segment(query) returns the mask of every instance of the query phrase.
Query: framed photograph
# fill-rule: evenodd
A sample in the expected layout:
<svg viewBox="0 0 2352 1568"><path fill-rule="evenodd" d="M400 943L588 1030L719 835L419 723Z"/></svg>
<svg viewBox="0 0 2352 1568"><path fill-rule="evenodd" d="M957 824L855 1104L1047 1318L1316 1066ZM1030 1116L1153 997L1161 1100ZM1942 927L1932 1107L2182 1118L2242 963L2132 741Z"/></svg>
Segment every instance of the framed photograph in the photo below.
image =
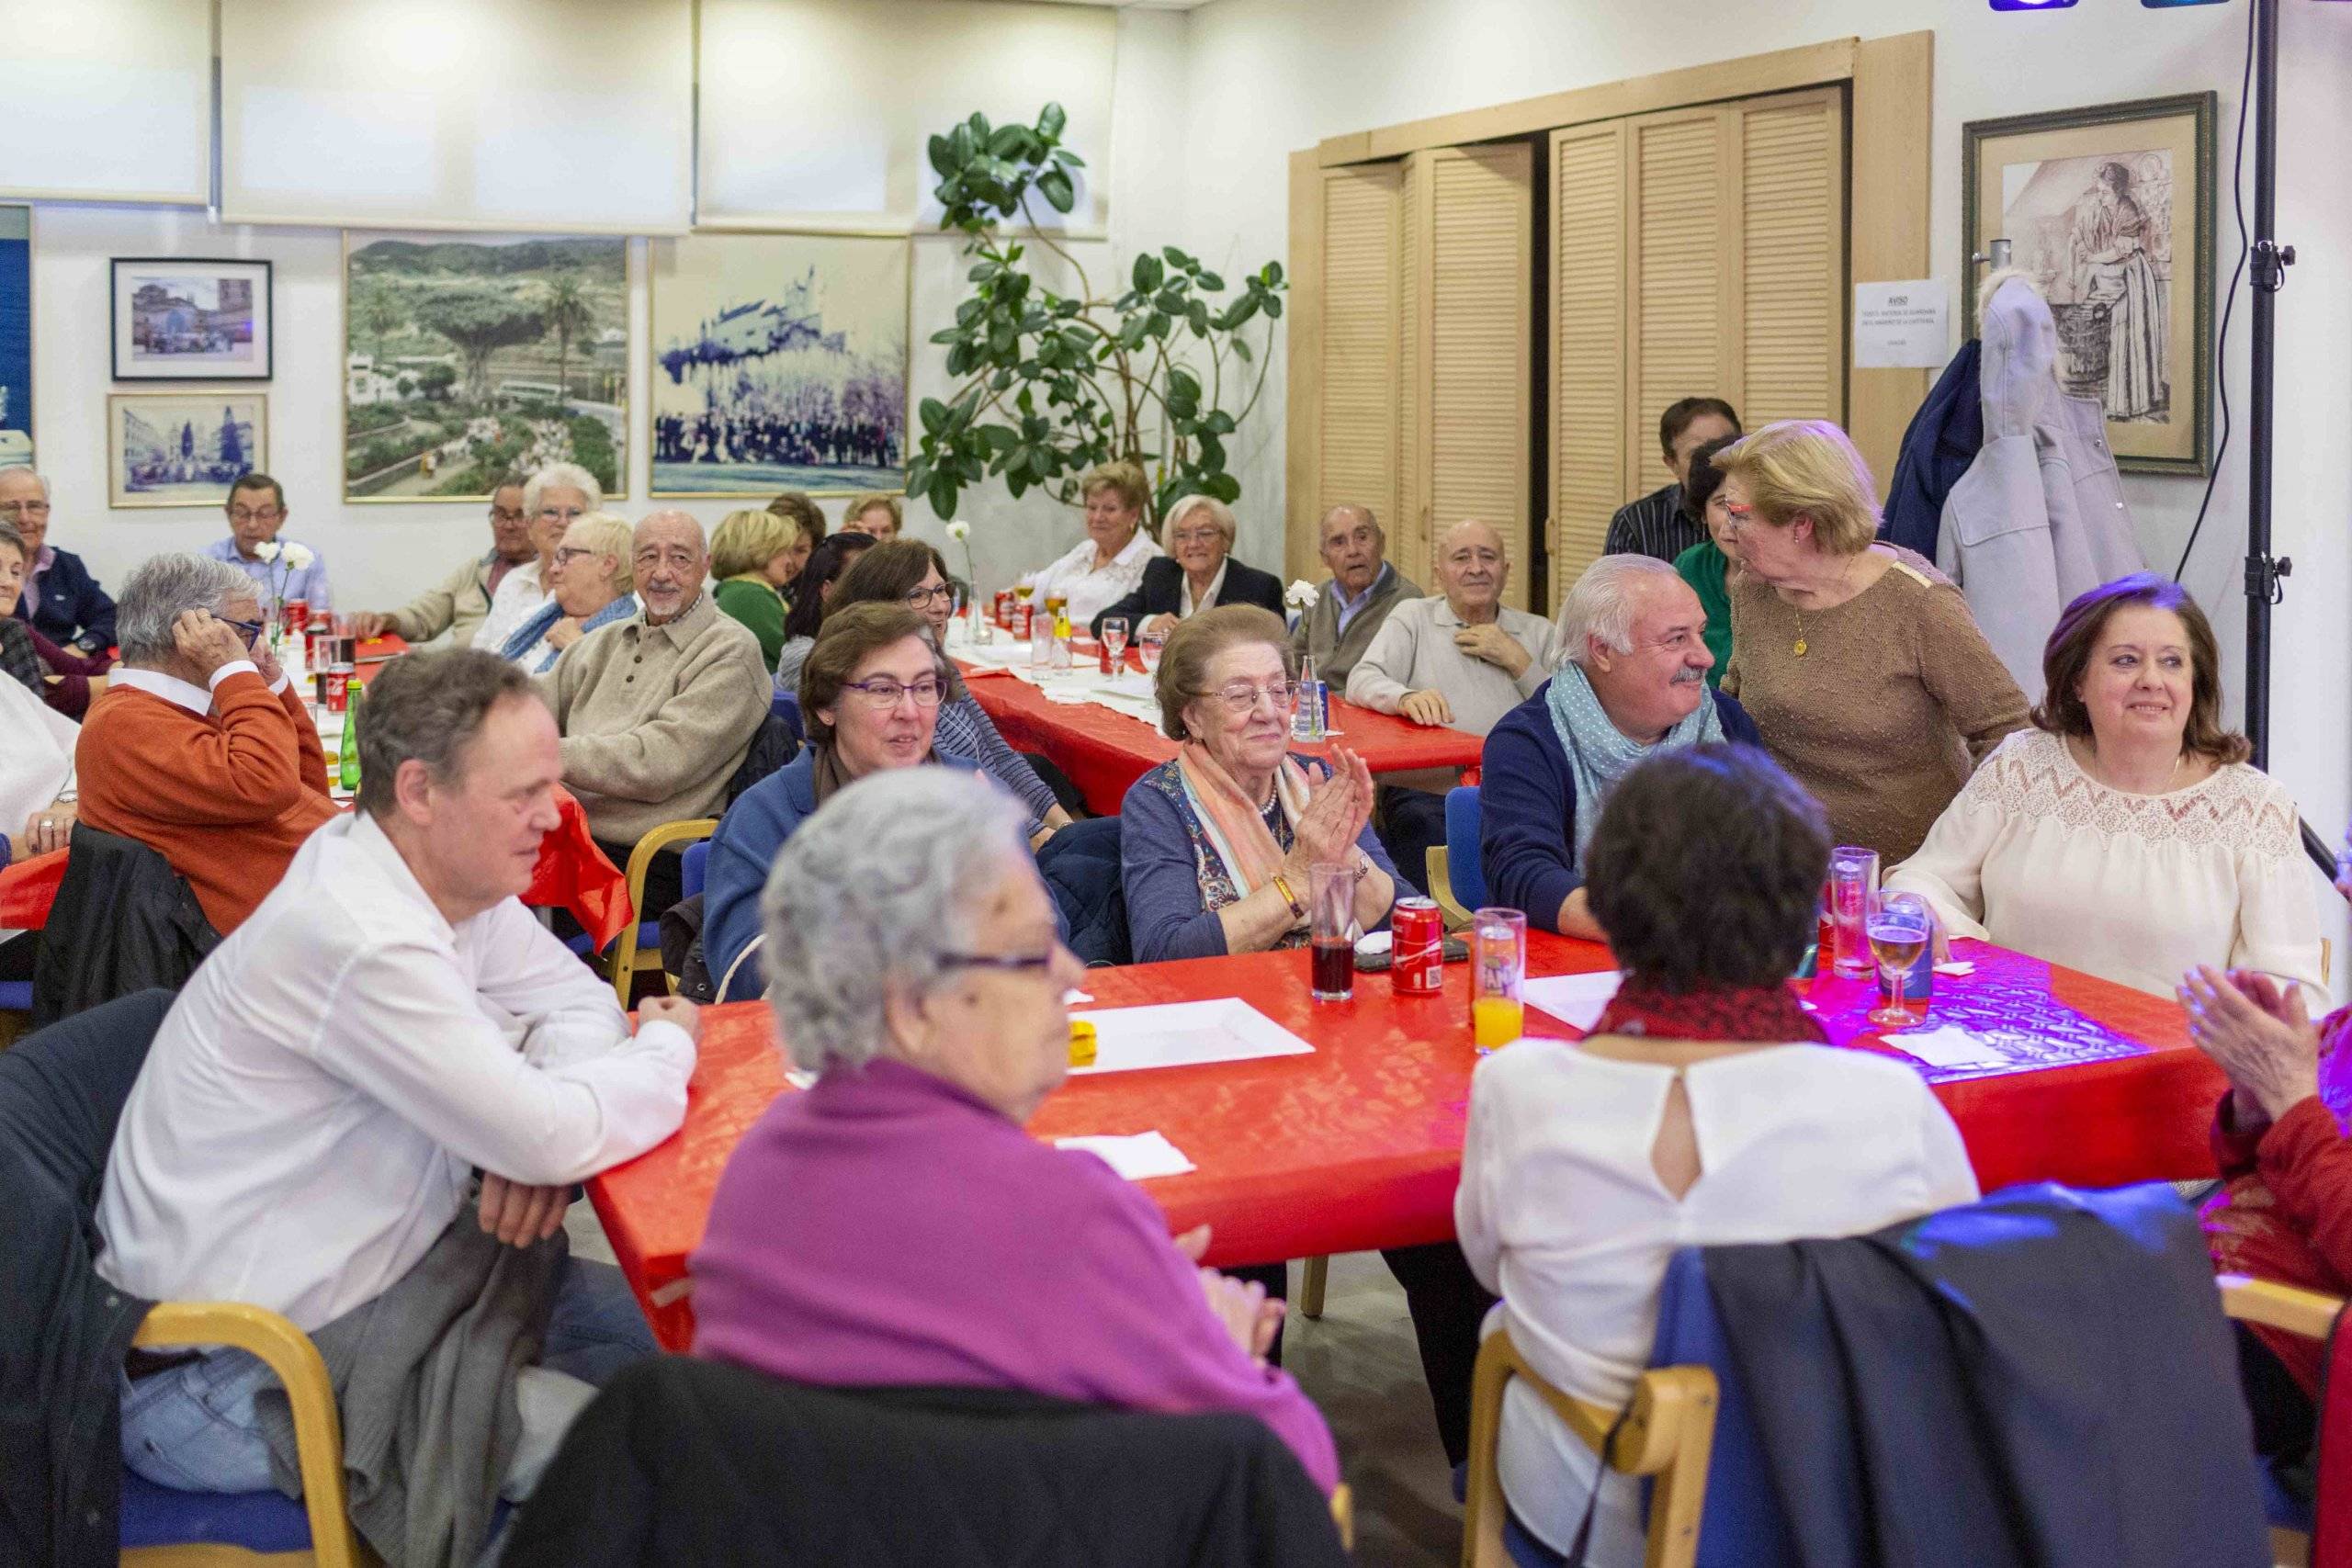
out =
<svg viewBox="0 0 2352 1568"><path fill-rule="evenodd" d="M351 502L487 499L503 475L559 460L575 462L595 475L608 501L626 499L628 410L628 241L622 237L524 238L429 233L401 235L345 235L345 496Z"/></svg>
<svg viewBox="0 0 2352 1568"><path fill-rule="evenodd" d="M2012 265L2031 276L2050 304L2057 328L2060 378L2072 394L2097 399L2106 412L2109 444L2123 470L2203 475L2211 467L2216 95L2209 93L1971 122L1962 126L1963 279L1982 277L1967 259L2000 237L2013 244Z"/></svg>
<svg viewBox="0 0 2352 1568"><path fill-rule="evenodd" d="M114 394L108 398L109 505L114 508L222 506L232 483L242 474L266 467L266 396L261 392L232 389L192 390L183 392Z"/></svg>
<svg viewBox="0 0 2352 1568"><path fill-rule="evenodd" d="M31 209L25 206L0 206L0 468L33 465L31 354L30 244Z"/></svg>
<svg viewBox="0 0 2352 1568"><path fill-rule="evenodd" d="M651 242L652 495L765 498L790 488L820 494L902 491L906 460L910 242L904 237L744 233L699 235Z"/></svg>
<svg viewBox="0 0 2352 1568"><path fill-rule="evenodd" d="M268 380L273 375L272 264L267 260L175 258L114 258L110 264L112 375L117 381Z"/></svg>

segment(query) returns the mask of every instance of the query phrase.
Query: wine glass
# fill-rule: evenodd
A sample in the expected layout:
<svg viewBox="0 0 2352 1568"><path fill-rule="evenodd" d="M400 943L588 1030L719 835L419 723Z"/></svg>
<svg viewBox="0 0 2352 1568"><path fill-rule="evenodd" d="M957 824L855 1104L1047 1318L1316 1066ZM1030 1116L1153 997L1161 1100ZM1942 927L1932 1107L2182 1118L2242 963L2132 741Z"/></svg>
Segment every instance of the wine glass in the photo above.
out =
<svg viewBox="0 0 2352 1568"><path fill-rule="evenodd" d="M1867 1015L1871 1022L1885 1026L1906 1027L1917 1021L1904 995L1908 974L1932 939L1933 924L1924 900L1913 894L1894 893L1876 896L1867 918L1866 932L1881 981L1883 1002Z"/></svg>
<svg viewBox="0 0 2352 1568"><path fill-rule="evenodd" d="M1143 667L1148 676L1154 674L1159 667L1165 642L1164 635L1156 631L1144 633L1136 644Z"/></svg>
<svg viewBox="0 0 2352 1568"><path fill-rule="evenodd" d="M1102 622L1099 634L1102 644L1107 652L1113 679L1116 680L1125 673L1124 653L1128 640L1129 622L1125 616L1106 616Z"/></svg>

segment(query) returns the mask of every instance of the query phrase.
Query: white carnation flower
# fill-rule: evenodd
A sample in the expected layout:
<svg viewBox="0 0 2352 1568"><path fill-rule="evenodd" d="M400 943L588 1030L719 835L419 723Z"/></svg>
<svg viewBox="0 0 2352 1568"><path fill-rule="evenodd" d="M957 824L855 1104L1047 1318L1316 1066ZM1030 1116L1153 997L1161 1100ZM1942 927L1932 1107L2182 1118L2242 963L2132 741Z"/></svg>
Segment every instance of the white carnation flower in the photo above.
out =
<svg viewBox="0 0 2352 1568"><path fill-rule="evenodd" d="M314 561L314 555L308 547L289 541L284 547L284 557L290 567L297 570L307 570Z"/></svg>
<svg viewBox="0 0 2352 1568"><path fill-rule="evenodd" d="M1304 611L1312 607L1316 602L1318 592L1317 586L1304 580L1294 580L1285 592L1285 603L1293 608Z"/></svg>
<svg viewBox="0 0 2352 1568"><path fill-rule="evenodd" d="M945 532L951 539L959 542L967 540L970 533L970 525L967 520L956 519L948 522L945 525Z"/></svg>
<svg viewBox="0 0 2352 1568"><path fill-rule="evenodd" d="M277 561L281 548L276 540L262 541L253 547L255 558L266 563Z"/></svg>

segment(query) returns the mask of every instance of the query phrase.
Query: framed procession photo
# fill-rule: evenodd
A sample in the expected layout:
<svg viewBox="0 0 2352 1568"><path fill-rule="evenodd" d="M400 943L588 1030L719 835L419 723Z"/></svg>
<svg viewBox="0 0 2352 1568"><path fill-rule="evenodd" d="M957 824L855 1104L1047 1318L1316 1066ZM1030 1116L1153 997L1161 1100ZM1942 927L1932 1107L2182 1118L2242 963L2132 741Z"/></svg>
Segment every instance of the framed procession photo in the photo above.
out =
<svg viewBox="0 0 2352 1568"><path fill-rule="evenodd" d="M906 236L725 233L650 242L652 455L651 495L767 498L785 489L827 494L903 490L906 456L910 247Z"/></svg>
<svg viewBox="0 0 2352 1568"><path fill-rule="evenodd" d="M113 394L108 397L109 506L119 509L225 505L231 484L243 473L266 467L266 395L234 389L162 393Z"/></svg>
<svg viewBox="0 0 2352 1568"><path fill-rule="evenodd" d="M2061 383L2073 395L2096 399L2106 412L2108 441L2120 469L2204 475L2211 468L2216 94L2208 93L1971 122L1962 126L1962 278L1980 276L1970 258L2001 237L2012 242L2012 264L2039 286L2055 319Z"/></svg>
<svg viewBox="0 0 2352 1568"><path fill-rule="evenodd" d="M272 265L268 260L174 258L114 258L110 264L112 376L118 381L269 380L273 376Z"/></svg>
<svg viewBox="0 0 2352 1568"><path fill-rule="evenodd" d="M31 208L24 206L0 206L0 468L33 465L30 277Z"/></svg>
<svg viewBox="0 0 2352 1568"><path fill-rule="evenodd" d="M595 476L608 501L627 498L628 286L625 237L507 237L450 233L349 233L345 236L344 494L349 502L486 500L504 475L557 461L575 462Z"/></svg>

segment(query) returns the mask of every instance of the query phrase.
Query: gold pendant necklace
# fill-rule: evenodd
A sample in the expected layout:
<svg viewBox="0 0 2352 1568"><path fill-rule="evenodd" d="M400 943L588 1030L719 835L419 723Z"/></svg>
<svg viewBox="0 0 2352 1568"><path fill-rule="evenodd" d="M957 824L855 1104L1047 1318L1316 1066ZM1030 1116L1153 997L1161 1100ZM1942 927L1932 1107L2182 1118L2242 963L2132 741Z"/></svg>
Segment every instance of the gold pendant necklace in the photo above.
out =
<svg viewBox="0 0 2352 1568"><path fill-rule="evenodd" d="M1802 658L1807 653L1808 643L1804 631L1802 610L1793 606L1797 626L1797 634L1793 646L1794 657Z"/></svg>

